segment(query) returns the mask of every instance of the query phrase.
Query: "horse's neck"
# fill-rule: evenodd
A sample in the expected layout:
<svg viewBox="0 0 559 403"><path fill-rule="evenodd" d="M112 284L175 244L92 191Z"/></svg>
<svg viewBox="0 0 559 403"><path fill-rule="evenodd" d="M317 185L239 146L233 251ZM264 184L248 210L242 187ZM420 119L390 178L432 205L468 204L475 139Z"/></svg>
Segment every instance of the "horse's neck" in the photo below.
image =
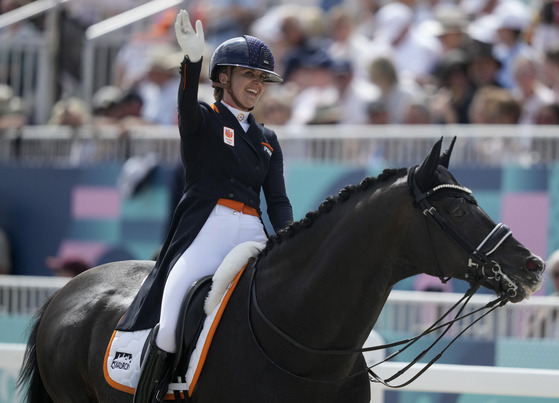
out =
<svg viewBox="0 0 559 403"><path fill-rule="evenodd" d="M407 275L398 276L400 258L404 242L404 235L399 233L397 225L404 221L402 207L405 203L396 196L389 198L379 190L371 194L357 195L316 220L312 226L276 247L266 258L263 270L259 273L258 287L267 290L259 294L267 296L268 302L262 301L273 313L277 321L297 324L302 333L316 331L317 342L329 343L323 336L365 338L379 315L393 284Z"/></svg>

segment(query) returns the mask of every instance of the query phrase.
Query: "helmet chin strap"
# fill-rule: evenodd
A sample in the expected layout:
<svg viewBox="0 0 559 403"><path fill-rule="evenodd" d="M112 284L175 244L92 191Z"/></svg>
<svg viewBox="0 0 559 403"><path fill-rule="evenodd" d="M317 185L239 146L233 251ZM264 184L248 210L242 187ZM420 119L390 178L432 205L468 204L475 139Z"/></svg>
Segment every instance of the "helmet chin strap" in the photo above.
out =
<svg viewBox="0 0 559 403"><path fill-rule="evenodd" d="M232 66L227 66L227 76L229 77L228 81L224 84L215 82L212 83L213 87L223 88L224 90L228 92L235 104L246 110L250 112L255 108L246 106L235 96L233 92L231 83L232 81Z"/></svg>

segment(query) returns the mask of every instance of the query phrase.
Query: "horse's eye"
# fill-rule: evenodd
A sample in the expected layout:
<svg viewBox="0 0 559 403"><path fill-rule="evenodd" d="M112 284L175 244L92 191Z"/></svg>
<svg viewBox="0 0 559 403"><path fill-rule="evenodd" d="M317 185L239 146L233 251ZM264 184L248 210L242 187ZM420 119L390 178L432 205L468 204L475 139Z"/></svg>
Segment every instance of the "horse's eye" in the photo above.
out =
<svg viewBox="0 0 559 403"><path fill-rule="evenodd" d="M466 215L466 212L463 207L458 207L452 212L453 216L458 218L462 217Z"/></svg>

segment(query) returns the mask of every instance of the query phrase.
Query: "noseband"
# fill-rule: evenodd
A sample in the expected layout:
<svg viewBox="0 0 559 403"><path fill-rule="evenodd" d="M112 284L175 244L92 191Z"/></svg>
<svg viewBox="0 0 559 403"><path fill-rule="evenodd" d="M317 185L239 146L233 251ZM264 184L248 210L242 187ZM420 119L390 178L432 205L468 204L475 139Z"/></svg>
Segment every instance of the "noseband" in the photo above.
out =
<svg viewBox="0 0 559 403"><path fill-rule="evenodd" d="M444 189L449 189L464 193L471 194L471 189L455 184L441 184L425 192L421 191L416 183L415 176L417 165L409 169L408 184L412 190L415 202L419 205L427 221L427 217L432 217L442 230L456 241L470 256L467 263L469 270L465 277L471 283L481 283L484 279L497 281L504 285L506 296L513 299L517 294L518 286L504 273L498 263L489 257L512 233L508 226L498 223L481 243L476 248L452 225L446 217L442 214L429 202L429 198L438 191ZM434 248L427 228L427 238L430 244L436 268L441 281L446 282L450 279L443 275L434 253Z"/></svg>

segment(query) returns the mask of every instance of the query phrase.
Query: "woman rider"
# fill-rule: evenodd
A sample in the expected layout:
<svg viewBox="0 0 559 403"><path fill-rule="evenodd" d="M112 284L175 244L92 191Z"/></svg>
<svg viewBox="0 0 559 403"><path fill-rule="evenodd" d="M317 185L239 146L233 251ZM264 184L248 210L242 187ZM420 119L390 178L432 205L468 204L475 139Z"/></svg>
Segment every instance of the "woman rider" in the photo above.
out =
<svg viewBox="0 0 559 403"><path fill-rule="evenodd" d="M213 274L227 253L235 246L246 241L266 242L267 236L260 215L260 191L265 194L268 216L276 232L292 223L292 208L286 193L283 171L283 155L275 132L256 123L250 112L261 98L267 82L281 82L282 78L274 72L274 59L268 46L257 38L246 36L229 39L216 49L210 61L210 76L214 90L215 103L211 105L197 101L198 85L204 47L204 35L201 22L197 20L195 32L185 9L177 14L175 29L178 42L185 56L180 67L181 80L178 95L179 130L181 141L181 155L186 175L186 184L183 196L175 210L167 238L153 270L147 278L129 309L119 324L118 329L132 331L156 327L151 337L133 402L161 401L165 395L169 379L169 369L176 351L175 331L179 314L180 303L191 284L203 276Z"/></svg>

